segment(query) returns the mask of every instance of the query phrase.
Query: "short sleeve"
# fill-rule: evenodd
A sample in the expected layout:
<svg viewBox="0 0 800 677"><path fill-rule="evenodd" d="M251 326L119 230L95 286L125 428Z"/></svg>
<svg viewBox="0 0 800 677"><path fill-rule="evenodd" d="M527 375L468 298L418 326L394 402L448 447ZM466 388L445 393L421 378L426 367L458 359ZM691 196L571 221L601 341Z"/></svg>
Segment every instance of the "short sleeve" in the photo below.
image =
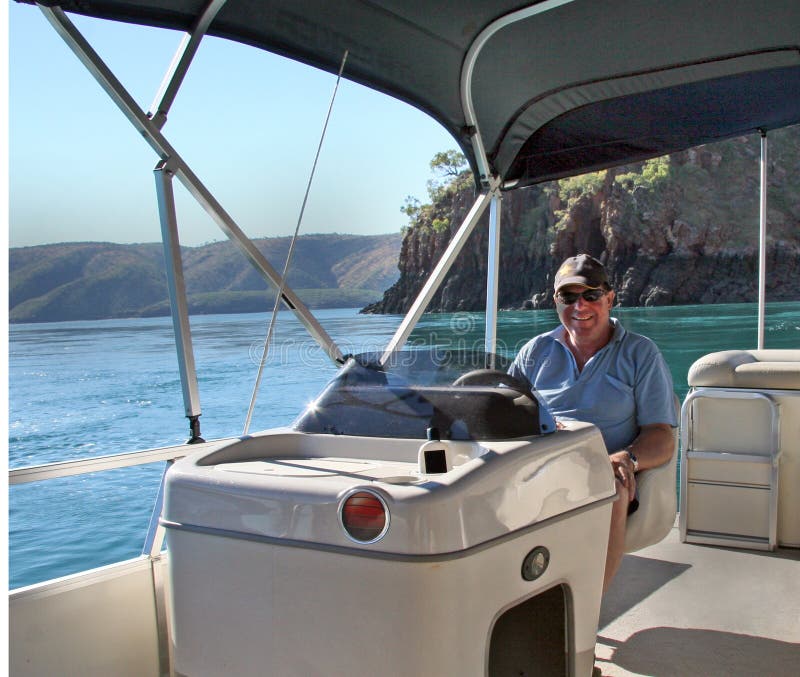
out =
<svg viewBox="0 0 800 677"><path fill-rule="evenodd" d="M677 427L677 416L674 399L674 393L672 377L665 360L656 345L647 338L643 344L641 353L638 357L635 390L637 417L637 424L641 426L658 423L664 423L673 427Z"/></svg>

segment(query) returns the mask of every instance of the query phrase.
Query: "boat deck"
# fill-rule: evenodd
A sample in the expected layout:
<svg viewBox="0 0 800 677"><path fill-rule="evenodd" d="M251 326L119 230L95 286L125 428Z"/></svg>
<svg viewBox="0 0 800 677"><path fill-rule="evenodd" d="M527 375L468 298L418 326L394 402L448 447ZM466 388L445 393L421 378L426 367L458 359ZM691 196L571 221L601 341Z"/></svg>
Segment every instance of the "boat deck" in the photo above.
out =
<svg viewBox="0 0 800 677"><path fill-rule="evenodd" d="M630 675L669 676L797 675L800 662L800 549L782 548L773 553L680 543L677 525L661 543L625 557L618 574L604 600L599 624L595 663L604 676L626 676Z"/></svg>

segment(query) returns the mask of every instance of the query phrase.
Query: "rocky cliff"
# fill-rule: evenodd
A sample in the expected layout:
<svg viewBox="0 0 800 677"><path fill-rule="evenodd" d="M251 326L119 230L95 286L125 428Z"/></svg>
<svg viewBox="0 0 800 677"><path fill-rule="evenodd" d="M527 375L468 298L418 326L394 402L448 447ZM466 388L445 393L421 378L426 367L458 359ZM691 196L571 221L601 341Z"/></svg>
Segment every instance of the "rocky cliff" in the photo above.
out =
<svg viewBox="0 0 800 677"><path fill-rule="evenodd" d="M507 193L502 202L499 301L500 308L552 307L552 278L558 263L566 257L585 251L601 259L607 266L619 303L626 306L672 305L723 302L751 302L757 300L758 272L760 138L754 134L639 163ZM770 133L767 270L767 300L800 300L800 126ZM364 312L399 313L407 310L472 203L474 192L463 176L450 190L439 191L436 201L417 211L405 234L400 259L400 277L380 301L365 308ZM430 305L429 311L483 310L485 302L486 257L488 212L476 229Z"/></svg>

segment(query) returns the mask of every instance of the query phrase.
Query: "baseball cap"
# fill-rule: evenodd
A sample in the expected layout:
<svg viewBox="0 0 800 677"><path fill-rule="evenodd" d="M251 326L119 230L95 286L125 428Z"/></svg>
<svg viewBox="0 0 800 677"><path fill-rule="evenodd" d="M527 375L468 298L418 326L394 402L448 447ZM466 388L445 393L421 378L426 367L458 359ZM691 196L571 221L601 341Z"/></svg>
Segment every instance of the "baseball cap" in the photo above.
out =
<svg viewBox="0 0 800 677"><path fill-rule="evenodd" d="M591 288L610 287L604 266L600 261L587 254L581 254L564 260L555 275L554 290L557 291L565 285L578 284Z"/></svg>

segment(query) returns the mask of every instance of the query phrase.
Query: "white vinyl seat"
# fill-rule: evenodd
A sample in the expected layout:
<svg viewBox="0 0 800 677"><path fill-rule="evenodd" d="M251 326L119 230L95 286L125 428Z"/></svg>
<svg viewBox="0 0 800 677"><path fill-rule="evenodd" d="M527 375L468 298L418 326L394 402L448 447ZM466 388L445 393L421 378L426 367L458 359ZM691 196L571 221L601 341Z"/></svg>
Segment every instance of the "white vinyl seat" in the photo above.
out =
<svg viewBox="0 0 800 677"><path fill-rule="evenodd" d="M773 350L728 350L705 355L694 363L688 373L689 392L682 411L681 492L680 521L681 541L771 550L779 546L800 547L800 383L800 350Z"/></svg>
<svg viewBox="0 0 800 677"><path fill-rule="evenodd" d="M800 390L800 350L784 349L766 349L764 350L730 350L713 353L703 356L694 363L688 372L688 383L692 388L705 387L795 391Z"/></svg>
<svg viewBox="0 0 800 677"><path fill-rule="evenodd" d="M674 525L677 512L677 484L678 428L673 429L674 445L672 456L668 462L658 467L640 471L636 477L639 499L639 507L627 520L625 543L625 552L630 553L660 542L669 532ZM680 410L680 403L676 395L675 400L676 411Z"/></svg>

